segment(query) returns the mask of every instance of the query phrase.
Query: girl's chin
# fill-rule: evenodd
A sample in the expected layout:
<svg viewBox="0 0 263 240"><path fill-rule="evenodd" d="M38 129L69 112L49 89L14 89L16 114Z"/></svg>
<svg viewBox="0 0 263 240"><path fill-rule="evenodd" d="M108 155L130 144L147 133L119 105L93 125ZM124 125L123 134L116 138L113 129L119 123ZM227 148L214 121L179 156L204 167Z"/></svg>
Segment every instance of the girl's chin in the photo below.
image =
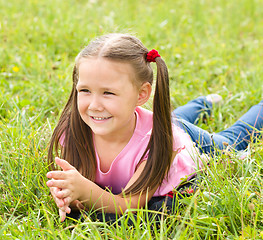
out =
<svg viewBox="0 0 263 240"><path fill-rule="evenodd" d="M96 129L91 129L93 133L95 136L106 137L111 135L109 131L98 130Z"/></svg>
<svg viewBox="0 0 263 240"><path fill-rule="evenodd" d="M97 135L105 136L109 134L110 134L110 127L103 124L96 124L92 123L94 124L89 124L89 126L94 134Z"/></svg>

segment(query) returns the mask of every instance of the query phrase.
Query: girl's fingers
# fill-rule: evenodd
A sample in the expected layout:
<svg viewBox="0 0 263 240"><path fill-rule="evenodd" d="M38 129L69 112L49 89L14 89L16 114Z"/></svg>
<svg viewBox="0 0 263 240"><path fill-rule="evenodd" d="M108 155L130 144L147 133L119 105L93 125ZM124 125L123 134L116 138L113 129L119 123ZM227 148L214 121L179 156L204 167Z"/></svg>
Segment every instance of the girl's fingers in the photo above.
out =
<svg viewBox="0 0 263 240"><path fill-rule="evenodd" d="M59 208L60 221L63 222L66 218L66 214L69 214L71 211L70 207L67 206L66 209L61 209Z"/></svg>
<svg viewBox="0 0 263 240"><path fill-rule="evenodd" d="M63 208L65 204L63 200L64 199L56 198L56 203L58 207L59 208Z"/></svg>
<svg viewBox="0 0 263 240"><path fill-rule="evenodd" d="M57 157L55 159L56 164L61 167L64 171L71 170L75 170L75 168L66 161Z"/></svg>
<svg viewBox="0 0 263 240"><path fill-rule="evenodd" d="M63 222L66 218L66 212L61 210L60 208L59 211L60 221Z"/></svg>
<svg viewBox="0 0 263 240"><path fill-rule="evenodd" d="M53 196L53 198L58 208L62 208L65 204L63 200L64 199L61 199L55 196Z"/></svg>
<svg viewBox="0 0 263 240"><path fill-rule="evenodd" d="M63 198L64 203L65 205L70 206L68 205L72 202L70 197L65 197L67 198Z"/></svg>
<svg viewBox="0 0 263 240"><path fill-rule="evenodd" d="M65 212L69 213L71 212L71 208L69 206L70 200L70 196L69 198L70 191L66 189L60 189L56 187L52 187L51 190L52 195L56 204L58 208Z"/></svg>
<svg viewBox="0 0 263 240"><path fill-rule="evenodd" d="M61 190L56 193L55 194L57 198L63 199L69 196L70 194L70 190L66 189L63 189Z"/></svg>
<svg viewBox="0 0 263 240"><path fill-rule="evenodd" d="M66 177L66 175L64 171L52 171L48 172L46 176L48 177L46 178L61 179L65 179Z"/></svg>
<svg viewBox="0 0 263 240"><path fill-rule="evenodd" d="M66 218L66 214L69 214L71 212L71 208L69 206L69 199L62 198L58 197L60 192L63 191L61 188L55 187L50 187L50 190L54 200L56 204L59 209L59 211L60 221L63 222ZM49 185L48 182L47 185Z"/></svg>
<svg viewBox="0 0 263 240"><path fill-rule="evenodd" d="M60 190L61 192L61 189L56 187L54 187L50 188L54 190L52 191L54 195L55 194L56 195Z"/></svg>
<svg viewBox="0 0 263 240"><path fill-rule="evenodd" d="M55 198L55 201L58 208L63 211L67 213L70 213L71 211L71 207L70 209L69 205L65 199L63 199Z"/></svg>
<svg viewBox="0 0 263 240"><path fill-rule="evenodd" d="M47 181L47 183L46 183L48 187L53 187L62 188L60 189L66 188L66 182L63 180L56 180L52 179L52 180Z"/></svg>
<svg viewBox="0 0 263 240"><path fill-rule="evenodd" d="M63 205L62 207L59 207L60 210L64 212L69 214L71 212L71 208L67 205Z"/></svg>
<svg viewBox="0 0 263 240"><path fill-rule="evenodd" d="M60 189L55 187L51 187L50 190L53 198L57 206L57 207L61 208L60 207L64 206L64 202L63 199L62 199L58 197L57 196L58 192L61 191Z"/></svg>
<svg viewBox="0 0 263 240"><path fill-rule="evenodd" d="M67 210L65 210L67 214L70 214L71 210L71 209L68 205L66 209Z"/></svg>

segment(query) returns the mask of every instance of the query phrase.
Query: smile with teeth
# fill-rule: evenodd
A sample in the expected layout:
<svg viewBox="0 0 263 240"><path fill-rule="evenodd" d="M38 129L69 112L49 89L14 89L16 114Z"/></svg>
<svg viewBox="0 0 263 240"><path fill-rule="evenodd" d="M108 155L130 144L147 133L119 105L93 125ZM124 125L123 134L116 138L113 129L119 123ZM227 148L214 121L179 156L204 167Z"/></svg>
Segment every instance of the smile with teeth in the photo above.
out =
<svg viewBox="0 0 263 240"><path fill-rule="evenodd" d="M91 118L95 120L101 121L102 120L106 120L112 117L96 117L92 116Z"/></svg>

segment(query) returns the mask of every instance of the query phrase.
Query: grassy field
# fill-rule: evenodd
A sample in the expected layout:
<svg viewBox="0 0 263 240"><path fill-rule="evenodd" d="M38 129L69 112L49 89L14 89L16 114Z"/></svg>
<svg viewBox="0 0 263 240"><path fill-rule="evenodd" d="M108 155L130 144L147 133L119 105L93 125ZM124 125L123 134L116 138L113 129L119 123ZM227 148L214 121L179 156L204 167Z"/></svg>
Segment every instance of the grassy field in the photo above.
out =
<svg viewBox="0 0 263 240"><path fill-rule="evenodd" d="M190 0L186 1L160 0L145 1L133 0L122 1L116 0L107 1L93 0L48 0L42 1L0 0L0 195L0 239L237 239L263 239L263 153L262 140L250 145L248 156L241 160L236 153L230 152L213 160L201 176L200 189L191 197L182 200L183 206L178 212L162 219L159 229L151 222L136 221L133 228L124 219L120 219L120 226L91 221L89 217L82 223L68 220L64 223L59 223L58 213L46 187L47 157L47 147L50 136L69 94L71 87L71 73L75 57L81 48L96 36L111 32L132 33L139 37L149 49L156 48L167 63L171 80L172 103L175 108L198 96L213 93L220 93L224 99L223 104L215 108L212 118L208 120L209 126L199 123L202 127L211 131L219 131L230 125L250 107L263 98L262 78L263 74L263 2L259 0Z"/></svg>

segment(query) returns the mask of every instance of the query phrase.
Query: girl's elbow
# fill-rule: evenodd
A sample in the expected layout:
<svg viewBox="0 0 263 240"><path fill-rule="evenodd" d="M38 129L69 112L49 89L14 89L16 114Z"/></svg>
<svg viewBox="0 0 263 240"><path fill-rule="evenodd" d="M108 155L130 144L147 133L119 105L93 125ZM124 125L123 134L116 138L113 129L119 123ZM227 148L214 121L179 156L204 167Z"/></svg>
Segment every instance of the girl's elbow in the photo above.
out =
<svg viewBox="0 0 263 240"><path fill-rule="evenodd" d="M116 211L117 209L117 214L120 215L121 215L128 211L135 212L136 212L136 210L143 208L145 205L145 203L133 201L128 204L123 205L125 206L119 206L118 210L117 208Z"/></svg>
<svg viewBox="0 0 263 240"><path fill-rule="evenodd" d="M145 207L146 203L147 200L144 198L134 198L136 199L131 199L129 208L134 209L139 209Z"/></svg>
<svg viewBox="0 0 263 240"><path fill-rule="evenodd" d="M144 207L145 205L145 200L139 199L131 199L123 198L122 198L120 203L119 201L119 206L117 210L118 213L123 213L128 210L139 209Z"/></svg>

